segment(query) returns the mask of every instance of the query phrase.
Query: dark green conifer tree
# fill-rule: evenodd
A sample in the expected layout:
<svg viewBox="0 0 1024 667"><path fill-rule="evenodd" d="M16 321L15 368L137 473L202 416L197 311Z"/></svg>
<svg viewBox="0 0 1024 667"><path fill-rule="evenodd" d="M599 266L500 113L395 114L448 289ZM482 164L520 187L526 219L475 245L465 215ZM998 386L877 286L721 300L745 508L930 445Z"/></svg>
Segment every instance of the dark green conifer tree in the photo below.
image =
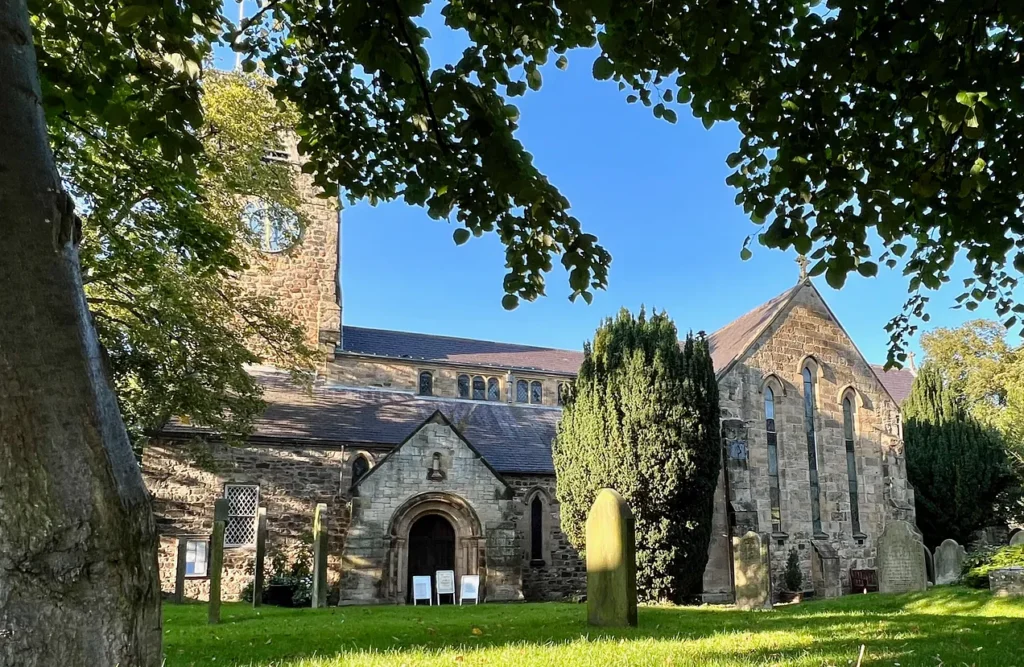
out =
<svg viewBox="0 0 1024 667"><path fill-rule="evenodd" d="M1015 485L1002 440L995 431L981 426L963 407L944 382L940 370L927 363L915 379L911 393L903 406L908 479L915 489L917 523L928 545L934 547L948 537L966 545L973 531L1003 521L1001 497Z"/></svg>
<svg viewBox="0 0 1024 667"><path fill-rule="evenodd" d="M665 313L635 316L624 308L616 318L606 320L596 332L593 343L585 346L585 357L578 376L565 398L565 405L553 450L563 530L577 549L584 549L585 518L598 490L606 486L619 491L629 503L636 517L637 585L640 599L680 601L699 593L710 539L713 496L720 467L720 434L718 388L707 342L703 335L689 335L681 346L675 325Z"/></svg>

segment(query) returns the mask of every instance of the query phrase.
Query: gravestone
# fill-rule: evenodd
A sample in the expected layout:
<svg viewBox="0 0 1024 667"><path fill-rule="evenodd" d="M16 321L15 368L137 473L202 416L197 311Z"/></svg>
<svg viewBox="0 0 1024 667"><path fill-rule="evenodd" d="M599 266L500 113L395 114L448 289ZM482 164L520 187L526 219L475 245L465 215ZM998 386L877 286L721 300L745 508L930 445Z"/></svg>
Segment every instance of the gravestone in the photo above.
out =
<svg viewBox="0 0 1024 667"><path fill-rule="evenodd" d="M771 574L767 542L758 533L751 531L740 537L733 537L733 558L735 589L735 605L739 610L771 609Z"/></svg>
<svg viewBox="0 0 1024 667"><path fill-rule="evenodd" d="M963 562L966 554L965 549L954 540L946 538L936 549L934 555L935 583L939 585L953 584L960 579Z"/></svg>
<svg viewBox="0 0 1024 667"><path fill-rule="evenodd" d="M224 536L229 507L227 499L221 498L215 501L214 524L211 540L211 550L209 566L210 594L209 592L208 619L209 624L217 624L220 620L221 596L221 581L223 569Z"/></svg>
<svg viewBox="0 0 1024 667"><path fill-rule="evenodd" d="M934 561L932 553L926 546L922 545L923 553L925 559L926 571L926 583L935 585L935 572Z"/></svg>
<svg viewBox="0 0 1024 667"><path fill-rule="evenodd" d="M319 502L315 507L313 533L313 545L314 551L313 564L312 608L318 608L326 607L327 599L327 528L326 521L327 505Z"/></svg>
<svg viewBox="0 0 1024 667"><path fill-rule="evenodd" d="M188 541L186 537L178 537L176 559L175 584L173 603L182 604L184 600L184 594L187 559L187 545Z"/></svg>
<svg viewBox="0 0 1024 667"><path fill-rule="evenodd" d="M264 587L264 569L266 550L267 528L267 515L265 507L259 507L257 511L257 525L255 559L253 595L253 607L259 607L262 603L262 595Z"/></svg>
<svg viewBox="0 0 1024 667"><path fill-rule="evenodd" d="M825 598L835 598L842 596L842 585L840 571L840 560L838 552L830 544L815 541L811 543L813 547L811 568L812 582L816 597Z"/></svg>
<svg viewBox="0 0 1024 667"><path fill-rule="evenodd" d="M990 582L990 591L997 597L1024 597L1024 567L1011 567L992 571L989 576Z"/></svg>
<svg viewBox="0 0 1024 667"><path fill-rule="evenodd" d="M1012 546L1024 545L1024 530L1020 530L1013 535L1010 540L1009 544Z"/></svg>
<svg viewBox="0 0 1024 667"><path fill-rule="evenodd" d="M883 593L896 593L926 590L927 584L926 566L922 540L907 521L888 521L882 534L878 539L877 556L879 591Z"/></svg>
<svg viewBox="0 0 1024 667"><path fill-rule="evenodd" d="M599 491L587 518L586 529L587 599L589 625L600 626L637 626L637 606L634 517L626 502L618 492L607 488Z"/></svg>

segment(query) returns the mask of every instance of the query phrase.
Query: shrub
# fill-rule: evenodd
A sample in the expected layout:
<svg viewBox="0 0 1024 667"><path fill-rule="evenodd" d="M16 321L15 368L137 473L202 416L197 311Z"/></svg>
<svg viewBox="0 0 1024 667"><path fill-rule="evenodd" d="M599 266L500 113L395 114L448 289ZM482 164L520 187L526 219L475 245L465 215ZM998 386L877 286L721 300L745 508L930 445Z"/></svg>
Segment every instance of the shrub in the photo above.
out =
<svg viewBox="0 0 1024 667"><path fill-rule="evenodd" d="M801 591L803 582L801 569L800 569L798 552L795 548L791 548L788 555L787 563L784 575L784 583L788 591L796 593Z"/></svg>
<svg viewBox="0 0 1024 667"><path fill-rule="evenodd" d="M643 600L685 601L700 592L710 542L713 495L720 467L720 434L718 388L707 342L702 335L689 335L681 346L675 326L665 313L656 313L647 319L643 310L635 317L624 308L615 319L607 319L597 331L592 344L587 344L578 377L568 390L553 449L563 529L576 549L585 550L585 520L598 490L610 486L624 496L634 513L638 596Z"/></svg>
<svg viewBox="0 0 1024 667"><path fill-rule="evenodd" d="M989 576L992 571L1010 567L1024 567L1024 545L1012 545L1014 546L992 547L979 550L968 555L964 560L961 580L965 585L975 588L989 588Z"/></svg>
<svg viewBox="0 0 1024 667"><path fill-rule="evenodd" d="M289 607L298 607L309 606L311 602L313 577L311 568L312 558L308 548L303 548L291 562L283 553L278 552L273 555L265 579L265 587L262 593L262 602L266 604ZM251 579L242 590L241 596L244 601L249 602L253 600L254 583ZM254 565L250 564L249 569L250 573Z"/></svg>

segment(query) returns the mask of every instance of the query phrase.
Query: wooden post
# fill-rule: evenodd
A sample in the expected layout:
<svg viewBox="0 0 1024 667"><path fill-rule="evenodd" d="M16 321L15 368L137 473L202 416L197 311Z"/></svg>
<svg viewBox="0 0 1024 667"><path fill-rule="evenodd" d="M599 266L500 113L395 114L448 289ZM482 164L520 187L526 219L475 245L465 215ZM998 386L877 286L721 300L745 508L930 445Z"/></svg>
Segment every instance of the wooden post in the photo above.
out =
<svg viewBox="0 0 1024 667"><path fill-rule="evenodd" d="M221 598L221 582L223 566L224 535L228 513L228 501L222 498L215 501L215 509L214 526L211 541L211 550L209 568L210 589L208 611L208 623L217 624L220 620Z"/></svg>
<svg viewBox="0 0 1024 667"><path fill-rule="evenodd" d="M267 530L266 507L258 507L257 524L253 599L253 607L259 607L262 603L262 593L264 586L264 565L266 548Z"/></svg>
<svg viewBox="0 0 1024 667"><path fill-rule="evenodd" d="M177 604L182 604L184 600L184 589L186 569L187 551L187 538L179 536L177 546L175 587L174 592L173 602Z"/></svg>
<svg viewBox="0 0 1024 667"><path fill-rule="evenodd" d="M319 502L316 506L314 517L313 538L314 555L313 560L313 579L312 608L326 607L327 589L327 530L326 519L327 505Z"/></svg>

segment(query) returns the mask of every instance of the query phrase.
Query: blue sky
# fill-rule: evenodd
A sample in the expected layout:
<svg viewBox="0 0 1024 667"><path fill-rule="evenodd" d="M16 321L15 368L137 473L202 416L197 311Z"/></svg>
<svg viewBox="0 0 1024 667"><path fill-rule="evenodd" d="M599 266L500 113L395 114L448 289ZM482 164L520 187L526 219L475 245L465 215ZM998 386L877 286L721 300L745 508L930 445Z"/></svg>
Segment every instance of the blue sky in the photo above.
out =
<svg viewBox="0 0 1024 667"><path fill-rule="evenodd" d="M572 211L613 255L608 290L597 293L592 305L569 302L567 276L558 263L548 277L548 296L509 313L501 308L504 249L494 236L477 237L457 248L452 239L453 225L430 219L423 210L398 203L370 206L364 202L344 210L342 267L345 324L579 349L602 319L624 306L635 310L642 304L670 312L680 330L713 331L793 285L799 276L795 253L769 250L753 244L754 258L741 262L739 255L743 239L758 229L734 202L736 191L724 183L729 171L724 158L738 146L739 132L734 126L717 124L709 131L687 111L681 111L676 126L654 118L646 107L627 104L614 82L593 80L590 72L595 53L573 52L566 72L546 65L543 88L513 102L521 109L519 138L534 155L535 163L572 203ZM842 291L831 290L821 277L814 282L869 361L884 362L888 337L883 327L899 311L907 297L905 277L883 268L873 280L851 275ZM962 264L948 287L933 295L929 327L956 325L979 316L993 317L991 307L972 312L950 309L967 268ZM464 38L446 29L435 12L422 20L433 36L428 46L435 64L459 56ZM217 64L230 67L233 58L221 51ZM237 5L230 3L225 13L237 17Z"/></svg>

